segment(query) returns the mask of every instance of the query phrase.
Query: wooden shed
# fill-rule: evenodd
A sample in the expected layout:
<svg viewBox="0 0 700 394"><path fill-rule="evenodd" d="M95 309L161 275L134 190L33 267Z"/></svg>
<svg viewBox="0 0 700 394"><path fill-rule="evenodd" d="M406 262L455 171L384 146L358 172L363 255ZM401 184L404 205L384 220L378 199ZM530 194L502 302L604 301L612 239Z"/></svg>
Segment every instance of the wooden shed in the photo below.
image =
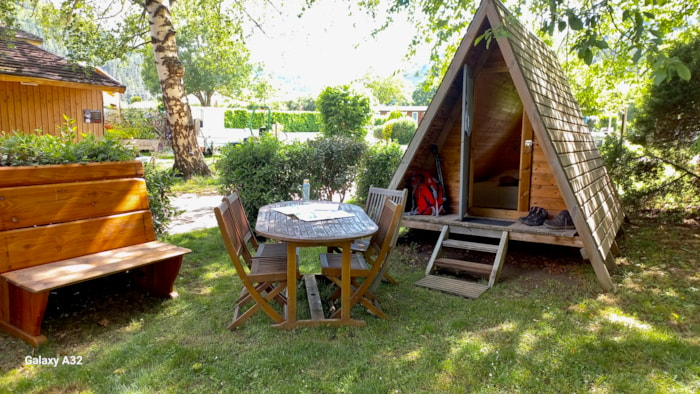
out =
<svg viewBox="0 0 700 394"><path fill-rule="evenodd" d="M75 120L78 134L94 135L99 137L104 135L103 92L113 93L126 91L124 86L99 69L87 67L72 63L39 47L43 40L35 35L19 31L10 39L0 37L0 132L11 132L36 133L38 129L45 134L60 134L58 127L64 123L64 115Z"/></svg>
<svg viewBox="0 0 700 394"><path fill-rule="evenodd" d="M614 288L608 269L614 267L615 239L624 215L619 199L554 52L535 35L525 29L498 0L482 0L452 61L389 186L392 190L406 187L413 172L421 168L437 173L433 149L439 152L447 199L447 213L439 216L404 216L403 225L412 228L442 231L424 278L418 285L449 291L469 297L476 297L495 283L506 253L508 241L513 240L579 247L584 258L590 260L601 286L607 290ZM542 226L528 226L519 222L517 218L526 216L531 207L545 208L552 217L568 209L576 228L569 230L556 230ZM493 265L489 266L440 257L448 247L489 251L495 254ZM434 276L436 266L484 275L489 279L463 285L450 278ZM495 238L494 245L481 245L459 238L455 235ZM496 33L491 40L479 39L490 32Z"/></svg>

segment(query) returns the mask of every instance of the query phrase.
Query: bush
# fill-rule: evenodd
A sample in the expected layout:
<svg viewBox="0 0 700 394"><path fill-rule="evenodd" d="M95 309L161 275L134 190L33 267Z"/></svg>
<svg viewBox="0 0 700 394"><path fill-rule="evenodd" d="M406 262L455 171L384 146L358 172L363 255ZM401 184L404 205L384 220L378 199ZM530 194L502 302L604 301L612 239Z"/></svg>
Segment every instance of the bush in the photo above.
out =
<svg viewBox="0 0 700 394"><path fill-rule="evenodd" d="M300 192L303 179L308 178L311 182L311 199L330 199L336 194L344 198L354 179L358 164L365 148L364 143L347 138L337 137L306 142L297 142L286 145L271 136L263 136L259 138L251 138L238 145L229 145L222 148L221 156L216 165L219 173L220 191L226 195L234 189L238 190L250 222L254 225L260 207L270 203L300 198Z"/></svg>
<svg viewBox="0 0 700 394"><path fill-rule="evenodd" d="M339 136L345 136L360 140L364 138L367 132L364 128L368 123L371 117L371 111L369 99L364 96L353 93L347 85L336 87L327 87L322 91L317 100L317 108L321 115L322 132L326 137Z"/></svg>
<svg viewBox="0 0 700 394"><path fill-rule="evenodd" d="M135 153L133 149L123 146L118 140L111 138L97 138L91 135L84 136L82 140L75 142L74 121L67 120L63 127L64 133L60 136L15 133L10 135L0 134L0 166L29 166L59 164L133 160Z"/></svg>
<svg viewBox="0 0 700 394"><path fill-rule="evenodd" d="M109 129L108 135L118 139L129 139L133 138L140 139L156 139L163 134L165 126L165 119L163 114L157 110L143 109L121 109L121 116L115 111L108 111L106 115L105 127Z"/></svg>
<svg viewBox="0 0 700 394"><path fill-rule="evenodd" d="M402 117L390 119L382 125L375 128L373 134L375 138L387 141L390 140L396 141L399 145L405 145L409 144L416 130L417 126L416 122L411 118L403 116Z"/></svg>
<svg viewBox="0 0 700 394"><path fill-rule="evenodd" d="M369 188L371 186L386 188L388 185L401 160L403 153L400 146L393 142L389 143L382 143L371 145L363 157L360 166L357 177L355 196L359 203L365 204Z"/></svg>
<svg viewBox="0 0 700 394"><path fill-rule="evenodd" d="M320 114L317 112L285 112L273 111L271 114L272 124L277 123L283 126L284 132L317 132L321 129L320 122ZM251 111L240 109L235 110L226 111L224 116L224 126L227 128L235 128L242 129L249 127L250 121ZM267 111L256 111L253 120L252 126L255 130L266 125L267 115Z"/></svg>
<svg viewBox="0 0 700 394"><path fill-rule="evenodd" d="M240 144L223 146L219 160L216 164L219 173L220 191L224 194L228 194L235 188L239 193L250 222L254 226L257 213L261 206L278 201L290 200L300 187L301 183L294 183L300 176L297 169L292 169L293 165L299 165L285 155L285 146L278 140L270 136L263 136L259 139L253 138L248 139ZM288 149L296 149L300 147L296 146ZM305 153L301 153L302 158Z"/></svg>
<svg viewBox="0 0 700 394"><path fill-rule="evenodd" d="M176 174L172 169L164 170L160 170L149 164L145 164L144 168L149 204L153 219L153 224L156 235L159 237L166 234L166 228L173 218L177 213L170 199L173 195L172 188L177 179Z"/></svg>
<svg viewBox="0 0 700 394"><path fill-rule="evenodd" d="M322 138L309 142L311 149L311 155L306 161L306 172L310 177L312 189L316 191L317 196L322 199L331 200L334 195L338 195L341 201L343 201L355 178L359 164L367 148L365 142L348 137L337 136L333 137Z"/></svg>

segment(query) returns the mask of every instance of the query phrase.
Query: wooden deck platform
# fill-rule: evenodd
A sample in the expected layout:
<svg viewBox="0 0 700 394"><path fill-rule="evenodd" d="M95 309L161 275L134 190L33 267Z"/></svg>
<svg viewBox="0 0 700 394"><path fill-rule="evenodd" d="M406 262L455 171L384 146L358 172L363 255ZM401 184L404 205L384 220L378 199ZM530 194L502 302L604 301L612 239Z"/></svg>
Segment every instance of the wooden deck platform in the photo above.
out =
<svg viewBox="0 0 700 394"><path fill-rule="evenodd" d="M517 221L511 221L502 219L482 218L469 218L477 221L463 221L456 213L437 217L422 215L404 215L401 226L405 227L439 232L443 226L448 225L451 233L479 236L496 236L506 230L510 233L510 240L584 248L583 242L578 235L576 230L556 230L541 226L528 226ZM488 224L492 221L497 224Z"/></svg>

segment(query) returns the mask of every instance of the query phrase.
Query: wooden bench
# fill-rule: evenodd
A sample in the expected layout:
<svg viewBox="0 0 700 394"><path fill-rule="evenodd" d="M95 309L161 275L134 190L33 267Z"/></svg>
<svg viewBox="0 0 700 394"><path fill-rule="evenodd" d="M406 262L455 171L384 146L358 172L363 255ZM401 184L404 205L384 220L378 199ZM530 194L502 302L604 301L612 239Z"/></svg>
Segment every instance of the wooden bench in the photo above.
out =
<svg viewBox="0 0 700 394"><path fill-rule="evenodd" d="M0 329L36 347L46 341L46 337L39 332L51 290L115 273L128 271L143 289L157 296L174 297L173 286L181 265L183 256L191 250L157 241L149 208L143 166L137 161L33 167L0 167Z"/></svg>

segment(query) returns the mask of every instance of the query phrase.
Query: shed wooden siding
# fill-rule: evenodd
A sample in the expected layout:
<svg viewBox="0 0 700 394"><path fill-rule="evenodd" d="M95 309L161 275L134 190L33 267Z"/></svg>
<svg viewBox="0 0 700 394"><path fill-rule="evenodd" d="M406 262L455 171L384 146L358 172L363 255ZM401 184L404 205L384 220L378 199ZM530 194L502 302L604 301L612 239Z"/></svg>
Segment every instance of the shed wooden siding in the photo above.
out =
<svg viewBox="0 0 700 394"><path fill-rule="evenodd" d="M557 179L565 201L569 195L573 197L603 259L607 256L614 241L615 235L623 220L622 208L615 191L609 180L601 157L584 123L580 110L560 67L555 61L556 57L544 43L526 30L520 23L511 23L502 4L494 2L502 20L510 33L508 39L527 87L520 95L531 95L534 108L528 108L537 112L541 124L532 125L549 136L542 142L543 153L552 152L563 170L553 176L558 177L563 173L564 179Z"/></svg>
<svg viewBox="0 0 700 394"><path fill-rule="evenodd" d="M566 209L566 206L550 166L544 154L540 141L536 137L533 146L532 171L530 193L530 205L545 208L551 215L556 215L562 210Z"/></svg>
<svg viewBox="0 0 700 394"><path fill-rule="evenodd" d="M31 86L16 82L0 81L0 132L10 133L14 131L21 131L25 133L33 133L40 128L44 134L60 135L60 126L64 124L63 114L76 121L78 139L82 133L99 137L104 135L104 123L84 123L83 118L83 109L103 111L103 104L102 91L98 89L80 89L67 87L46 85Z"/></svg>

